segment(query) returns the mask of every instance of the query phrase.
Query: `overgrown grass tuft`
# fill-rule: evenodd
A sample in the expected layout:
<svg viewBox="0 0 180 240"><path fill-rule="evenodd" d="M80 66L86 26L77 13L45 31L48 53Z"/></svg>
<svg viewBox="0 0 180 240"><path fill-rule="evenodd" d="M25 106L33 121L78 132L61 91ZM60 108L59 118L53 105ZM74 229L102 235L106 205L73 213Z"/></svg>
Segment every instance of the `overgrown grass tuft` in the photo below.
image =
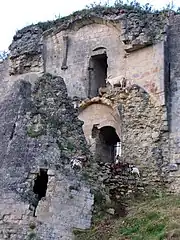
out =
<svg viewBox="0 0 180 240"><path fill-rule="evenodd" d="M140 240L180 240L180 196L173 196L164 196L157 198L149 199L142 202L129 202L128 216L116 219L112 217L106 215L102 215L102 218L95 222L90 230L84 231L75 232L76 240Z"/></svg>

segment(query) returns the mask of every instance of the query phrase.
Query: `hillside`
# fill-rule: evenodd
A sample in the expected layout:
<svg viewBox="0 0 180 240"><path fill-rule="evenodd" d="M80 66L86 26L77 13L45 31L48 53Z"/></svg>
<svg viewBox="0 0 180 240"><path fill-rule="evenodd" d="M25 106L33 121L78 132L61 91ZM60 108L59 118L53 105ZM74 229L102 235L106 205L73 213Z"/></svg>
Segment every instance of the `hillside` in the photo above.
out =
<svg viewBox="0 0 180 240"><path fill-rule="evenodd" d="M76 240L128 240L180 240L180 196L161 196L157 198L149 198L148 200L131 202L132 206L127 209L128 213L126 217L122 217L118 218L106 215L97 216L95 217L93 227L89 230L84 232L75 230L76 236Z"/></svg>

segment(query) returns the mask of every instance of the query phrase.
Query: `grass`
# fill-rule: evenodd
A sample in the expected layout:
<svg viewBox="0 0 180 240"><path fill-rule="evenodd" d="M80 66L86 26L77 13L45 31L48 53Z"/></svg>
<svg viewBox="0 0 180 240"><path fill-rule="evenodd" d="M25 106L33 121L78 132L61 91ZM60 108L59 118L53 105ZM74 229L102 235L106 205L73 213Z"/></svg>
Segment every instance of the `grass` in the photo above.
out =
<svg viewBox="0 0 180 240"><path fill-rule="evenodd" d="M149 199L142 202L138 202L130 203L131 205L128 210L128 215L125 217L116 219L106 215L107 216L102 215L102 218L96 218L93 225L91 229L86 231L75 231L76 240L180 240L180 196L176 196L163 196L159 198L153 199Z"/></svg>

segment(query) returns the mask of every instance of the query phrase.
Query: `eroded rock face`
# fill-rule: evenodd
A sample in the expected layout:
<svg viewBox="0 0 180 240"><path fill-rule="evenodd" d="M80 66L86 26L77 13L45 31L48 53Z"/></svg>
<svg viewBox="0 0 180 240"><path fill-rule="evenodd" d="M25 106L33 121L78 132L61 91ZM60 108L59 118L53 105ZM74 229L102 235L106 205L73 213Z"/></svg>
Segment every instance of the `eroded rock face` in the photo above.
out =
<svg viewBox="0 0 180 240"><path fill-rule="evenodd" d="M82 228L90 227L91 221L91 210L93 203L93 198L88 187L84 182L80 180L80 175L75 173L70 164L71 158L77 156L88 156L88 152L84 136L81 128L82 122L78 120L76 110L74 109L71 101L67 96L66 88L62 78L56 77L46 74L39 78L33 83L31 77L18 80L13 84L11 89L0 106L0 122L1 126L0 131L1 142L0 151L0 162L1 166L0 173L1 184L0 189L0 239L18 239L27 239L31 234L35 234L39 239L72 239L72 231L73 227ZM38 192L34 190L34 183L38 173L40 176L40 169L44 169L47 173L48 182L45 190L46 194L45 198L41 199ZM31 221L36 226L33 231L30 226ZM34 218L32 207L36 209Z"/></svg>
<svg viewBox="0 0 180 240"><path fill-rule="evenodd" d="M43 53L42 29L37 26L30 26L32 27L27 27L17 32L13 39L13 41L9 48L10 50L10 63L11 63L9 71L10 75L20 74L30 72L35 72L42 71L43 68L42 51Z"/></svg>
<svg viewBox="0 0 180 240"><path fill-rule="evenodd" d="M144 47L148 45L150 45L158 41L163 39L165 32L166 32L165 27L167 23L167 19L166 19L165 15L159 14L144 13L128 12L123 16L122 25L122 29L121 38L125 45L125 49L127 52L131 52Z"/></svg>

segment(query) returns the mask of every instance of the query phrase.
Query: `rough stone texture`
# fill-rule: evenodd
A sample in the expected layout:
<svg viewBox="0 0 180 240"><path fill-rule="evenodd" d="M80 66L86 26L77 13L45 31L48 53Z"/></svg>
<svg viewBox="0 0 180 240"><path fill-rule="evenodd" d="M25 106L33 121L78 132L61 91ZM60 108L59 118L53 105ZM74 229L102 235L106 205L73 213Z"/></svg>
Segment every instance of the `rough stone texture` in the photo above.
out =
<svg viewBox="0 0 180 240"><path fill-rule="evenodd" d="M141 175L143 173L140 173L140 177L136 175L132 174L131 170L132 172L131 166L128 162L122 161L122 159L119 160L121 161L117 164L111 163L97 162L92 165L91 168L86 170L86 174L88 174L89 178L89 179L96 180L99 185L99 189L96 190L106 191L107 202L108 201L113 201L117 202L122 203L124 199L130 198L134 195L148 192L147 187L142 180L142 176ZM95 194L95 198L96 200L96 196Z"/></svg>
<svg viewBox="0 0 180 240"><path fill-rule="evenodd" d="M107 65L108 63L107 75L112 75L112 77L116 77L120 75L123 75L146 90L150 94L154 97L158 104L164 104L164 46L162 42L156 44L128 54L126 53L124 44L119 37L122 29L107 23L96 22L89 25L84 25L80 28L60 32L45 36L44 41L45 51L46 55L45 60L45 71L62 76L66 84L69 96L77 96L81 98L89 97L89 90L90 82L89 78L90 73L89 68L89 63L91 56L100 53L96 49L103 47L107 54ZM63 60L63 35L69 35L69 42L67 58L67 69L62 71L61 67Z"/></svg>
<svg viewBox="0 0 180 240"><path fill-rule="evenodd" d="M108 58L108 74L115 76L122 74L126 76L152 93L158 101L162 104L164 103L163 88L163 73L164 69L163 48L163 44L158 44L164 40L165 32L164 27L167 21L165 14L153 14L142 12L129 11L116 8L108 9L93 9L75 13L65 18L59 19L53 22L41 23L27 27L17 32L10 47L10 74L18 74L25 73L29 71L34 72L43 71L62 76L66 83L69 95L84 98L88 96L89 82L89 69L88 71L90 57L98 52L94 51L101 47L105 48ZM138 53L127 58L127 51L131 52L153 44L155 46L144 51L137 61L136 57ZM64 61L64 37L68 35L67 56L67 62L65 68L61 69ZM148 77L145 82L144 76ZM78 69L82 70L76 71Z"/></svg>
<svg viewBox="0 0 180 240"><path fill-rule="evenodd" d="M10 66L9 71L10 75L20 74L30 72L38 72L43 70L42 52L43 48L42 33L42 29L41 29L37 26L33 26L31 27L27 27L21 30L17 31L16 35L14 36L13 41L9 48L10 52Z"/></svg>
<svg viewBox="0 0 180 240"><path fill-rule="evenodd" d="M165 33L165 27L166 19L165 15L161 14L141 13L140 11L139 13L133 12L126 12L122 18L122 27L121 38L125 45L125 50L128 52L134 51L136 50L152 44L164 38L163 34Z"/></svg>
<svg viewBox="0 0 180 240"><path fill-rule="evenodd" d="M167 91L168 97L169 116L170 134L170 157L172 164L175 164L179 162L180 152L179 148L180 138L179 139L180 133L179 114L180 110L179 106L180 100L180 71L179 67L180 53L179 36L180 30L180 16L178 15L171 15L170 20L170 25L168 31L168 39L167 52L168 64L170 76L168 75L169 78L165 79L167 80L167 84L169 91ZM174 180L171 187L173 191L178 192L180 191L179 184L180 170L178 165L178 171L171 173L171 179Z"/></svg>
<svg viewBox="0 0 180 240"><path fill-rule="evenodd" d="M122 125L123 137L122 142L123 150L122 148L123 156L127 161L138 166L141 172L142 176L142 181L146 184L155 184L159 181L161 182L161 177L165 177L164 180L166 180L166 176L167 172L163 172L163 167L167 166L169 162L168 150L168 139L167 116L167 112L166 107L159 106L155 106L146 92L142 88L135 87L125 99L124 98L125 102L119 99L121 104L120 109L122 116L123 121ZM147 178L151 179L148 181L146 181Z"/></svg>
<svg viewBox="0 0 180 240"><path fill-rule="evenodd" d="M12 239L23 240L32 234L30 227L32 220L36 226L35 233L39 239L72 239L72 230L74 227L81 228L86 228L90 226L91 222L91 209L93 202L93 198L88 187L80 180L80 176L71 168L70 163L71 158L77 156L83 156L87 151L86 144L81 127L82 123L78 120L76 111L73 107L71 100L67 97L66 88L62 78L49 75L45 75L40 78L37 76L34 82L34 75L28 77L25 75L14 83L8 91L0 105L0 122L1 126L0 134L2 143L0 147L0 177L1 181L0 194L0 210L1 214L0 225L0 239ZM36 214L36 218L33 217L29 207L33 202L35 198L33 191L34 180L39 172L39 168L45 168L49 169L48 174L49 178L47 190L47 197L39 203ZM9 81L13 80L10 77ZM42 210L45 214L43 216Z"/></svg>
<svg viewBox="0 0 180 240"><path fill-rule="evenodd" d="M122 9L118 8L111 8L103 10L98 8L96 9L91 9L86 11L78 12L66 18L61 19L56 21L55 24L50 26L51 28L44 34L48 34L52 32L56 32L74 28L74 25L77 25L75 29L80 28L85 25L92 24L96 22L102 23L103 22L111 23L119 25L120 24L122 28L121 35L121 39L125 45L126 51L133 51L155 43L160 40L164 38L163 34L165 33L165 25L167 22L167 18L166 14L161 13L157 13L153 14L139 11Z"/></svg>
<svg viewBox="0 0 180 240"><path fill-rule="evenodd" d="M91 99L91 105L87 106L85 109L80 111L79 118L81 120L84 122L83 126L83 130L88 143L94 150L93 144L94 142L92 138L92 133L93 125L95 125L99 128L101 128L105 126L111 126L115 128L119 137L121 138L121 121L119 113L117 109L114 109L110 106L100 103L98 103L98 98L97 101L93 103L93 99Z"/></svg>
<svg viewBox="0 0 180 240"><path fill-rule="evenodd" d="M117 8L105 9L97 8L76 13L68 17L51 22L29 26L17 32L10 47L10 59L0 63L0 137L1 141L0 150L0 239L25 240L34 237L45 240L54 239L60 239L69 240L73 239L72 228L89 228L91 223L91 212L94 199L89 186L98 193L99 190L105 193L108 201L115 200L118 204L122 197L128 197L137 192L147 192L148 187L158 190L158 187L170 187L170 191L179 191L180 163L179 140L179 64L179 45L180 17L172 14L169 18L162 14L154 14L130 11ZM91 139L93 124L98 124L99 128L106 126L114 127L122 143L122 157L117 165L99 161L90 157L85 138L91 146L91 152L95 151L96 139ZM89 97L91 64L90 60L93 56L100 55L107 53L107 75L114 77L123 76L131 81L132 87L123 91L121 87L112 89L104 84L100 90L100 95L82 102L85 98ZM47 169L48 181L46 196L38 202L33 190L35 180L41 169ZM69 161L73 159L83 159L81 171L73 170ZM140 170L140 178L132 174L130 165L135 165ZM32 207L36 207L37 217L33 217ZM89 181L90 186L82 180L82 176ZM85 122L78 120L78 111L80 101L79 118ZM47 73L40 77L41 72ZM46 72L58 76L54 77Z"/></svg>
<svg viewBox="0 0 180 240"><path fill-rule="evenodd" d="M3 60L5 61L0 62L0 79L4 79L8 74L8 69L9 65L8 64L8 60Z"/></svg>
<svg viewBox="0 0 180 240"><path fill-rule="evenodd" d="M120 139L122 143L122 152L123 162L133 164L138 167L141 173L141 179L144 185L156 186L158 182L163 185L166 180L168 172L172 170L169 164L169 148L168 132L167 111L166 107L160 106L156 106L150 96L142 89L135 85L127 93L117 88L113 89L107 89L107 92L104 94L102 100L96 98L97 102L92 99L81 104L84 108L78 117L84 121L84 132L87 139L92 138L92 123L99 123L98 128L105 126L114 126L118 134L118 129L115 125L119 124L121 135ZM116 112L118 108L119 112L119 118L115 117L113 119L116 124L112 125L112 112ZM88 119L88 109L92 109L92 114L90 119ZM106 112L106 120L105 125L103 116ZM103 111L109 108L109 112ZM104 99L108 99L107 103L106 104ZM108 101L111 101L111 104Z"/></svg>

